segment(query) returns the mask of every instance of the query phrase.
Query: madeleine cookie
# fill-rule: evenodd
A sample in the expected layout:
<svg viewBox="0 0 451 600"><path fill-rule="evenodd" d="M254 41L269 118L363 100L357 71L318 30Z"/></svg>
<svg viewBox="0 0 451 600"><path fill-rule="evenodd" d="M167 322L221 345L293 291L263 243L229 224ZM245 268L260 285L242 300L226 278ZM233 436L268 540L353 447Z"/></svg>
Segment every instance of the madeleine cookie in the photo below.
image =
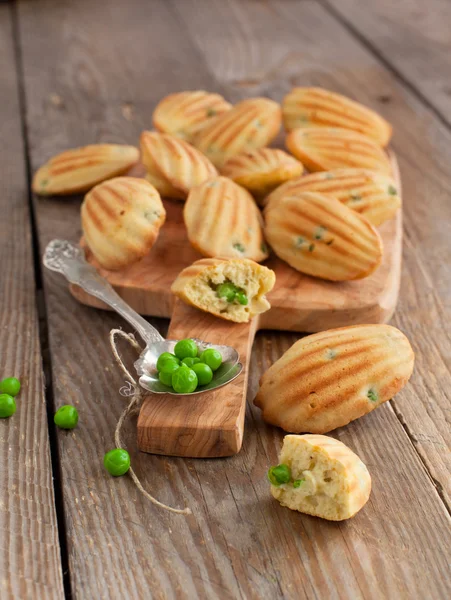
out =
<svg viewBox="0 0 451 600"><path fill-rule="evenodd" d="M267 206L285 196L296 196L306 191L315 192L332 196L350 208L366 217L373 225L377 226L394 217L401 204L401 199L395 181L387 175L373 171L362 169L338 169L334 170L310 174L306 176L293 179L282 185L272 192L264 201Z"/></svg>
<svg viewBox="0 0 451 600"><path fill-rule="evenodd" d="M186 199L191 188L217 175L217 170L209 160L192 146L182 140L169 135L156 132L145 131L141 135L140 140L142 161L147 171L146 178L159 192L164 197Z"/></svg>
<svg viewBox="0 0 451 600"><path fill-rule="evenodd" d="M326 433L344 425L370 412L394 396L408 381L413 371L414 353L408 340L402 332L389 325L376 324L345 327L322 332L305 337L298 341L277 361L266 371L261 379L261 385L254 402L262 411L264 420L289 432Z"/></svg>
<svg viewBox="0 0 451 600"><path fill-rule="evenodd" d="M157 190L149 183L143 179L128 177L118 177L98 185L86 195L81 208L82 227L85 239L97 262L105 269L118 270L138 260L147 254L157 239L159 231L165 220L166 213Z"/></svg>
<svg viewBox="0 0 451 600"><path fill-rule="evenodd" d="M63 152L53 157L34 174L32 185L33 192L42 195L66 195L86 192L100 182L127 172L139 159L139 150L132 146L109 144L94 144Z"/></svg>
<svg viewBox="0 0 451 600"><path fill-rule="evenodd" d="M291 131L297 128L322 127L337 127L352 130L370 137L383 147L389 143L392 133L392 127L386 120L374 111L340 94L328 91L322 88L308 87L299 87L293 89L283 100L282 106L284 126L287 131Z"/></svg>
<svg viewBox="0 0 451 600"><path fill-rule="evenodd" d="M268 257L268 250L264 241L263 232L263 220L256 204L249 192L229 179L221 176L210 180L193 189L190 193L184 207L184 218L189 240L195 249L206 257L247 258L260 262Z"/></svg>
<svg viewBox="0 0 451 600"><path fill-rule="evenodd" d="M383 246L379 233L365 218L341 203L333 197L311 192L304 192L296 196L285 196L276 202L271 202L265 209L265 236L275 253L298 271L317 277L333 281L342 281L360 279L369 276L379 265L382 259Z"/></svg>
<svg viewBox="0 0 451 600"><path fill-rule="evenodd" d="M303 171L303 165L296 159L282 150L270 148L261 148L256 150L234 156L227 161L221 170L222 174L232 179L237 183L247 189L259 200L263 198L273 190L285 182L301 175Z"/></svg>
<svg viewBox="0 0 451 600"><path fill-rule="evenodd" d="M281 108L279 104L267 98L251 98L240 102L227 112L214 119L211 124L203 128L193 139L193 144L210 159L213 164L221 168L228 159L237 154L254 150L268 145L279 131L281 124Z"/></svg>
<svg viewBox="0 0 451 600"><path fill-rule="evenodd" d="M390 160L384 150L372 139L364 135L350 130L324 127L325 128L295 129L287 135L286 145L290 152L297 158L311 171L328 171L334 169L351 167L368 169L382 172L389 175L392 173Z"/></svg>
<svg viewBox="0 0 451 600"><path fill-rule="evenodd" d="M186 303L224 319L236 322L246 322L256 315L266 311L271 307L265 296L273 287L275 282L275 272L248 259L205 258L195 262L180 273L171 287L171 291Z"/></svg>
<svg viewBox="0 0 451 600"><path fill-rule="evenodd" d="M368 501L371 490L371 477L365 465L356 454L341 442L333 438L321 435L308 435L285 435L280 458L280 464L270 469L268 475L271 485L271 494L284 506L297 511L333 521L340 521L353 517Z"/></svg>
<svg viewBox="0 0 451 600"><path fill-rule="evenodd" d="M187 91L168 95L159 102L153 114L153 123L156 129L164 133L170 134L183 139L189 142L193 137L197 133L205 126L209 124L213 118L229 111L233 106L218 94L206 92L202 90L196 91Z"/></svg>

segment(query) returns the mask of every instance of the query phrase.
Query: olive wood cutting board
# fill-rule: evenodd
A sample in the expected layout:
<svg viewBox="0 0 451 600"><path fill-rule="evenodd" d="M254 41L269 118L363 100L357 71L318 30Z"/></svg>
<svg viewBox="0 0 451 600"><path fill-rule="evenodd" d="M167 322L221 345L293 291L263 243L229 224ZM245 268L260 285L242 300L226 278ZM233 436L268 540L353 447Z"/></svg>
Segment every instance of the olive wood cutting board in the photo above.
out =
<svg viewBox="0 0 451 600"><path fill-rule="evenodd" d="M171 284L182 269L202 256L189 245L183 221L181 202L164 200L167 217L156 244L145 258L125 269L114 272L99 268L87 248L87 258L112 285L123 299L142 315L171 318L167 339L196 337L208 342L231 345L237 349L244 367L242 374L232 383L215 391L185 398L171 395L149 395L144 399L138 421L138 446L143 451L160 454L189 457L216 457L232 455L240 451L243 438L249 359L255 333L260 329L273 329L303 332L315 332L337 327L365 323L384 323L390 319L396 307L400 281L402 241L402 214L399 210L396 217L378 227L385 247L382 265L369 278L348 282L329 282L301 274L273 255L264 264L276 271L276 286L268 296L272 308L247 324L237 324L223 320L186 305L171 294ZM105 305L76 286L71 286L71 292L77 300L90 306L107 309ZM396 160L392 154L393 168L398 187L400 183Z"/></svg>

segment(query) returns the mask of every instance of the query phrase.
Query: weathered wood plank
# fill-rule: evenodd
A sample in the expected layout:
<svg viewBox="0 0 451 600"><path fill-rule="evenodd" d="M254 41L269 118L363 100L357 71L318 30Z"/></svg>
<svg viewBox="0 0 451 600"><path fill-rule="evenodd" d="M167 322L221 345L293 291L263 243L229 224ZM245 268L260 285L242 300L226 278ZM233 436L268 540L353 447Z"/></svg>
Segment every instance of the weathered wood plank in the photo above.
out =
<svg viewBox="0 0 451 600"><path fill-rule="evenodd" d="M451 43L450 25L451 21L451 5L448 0L404 0L395 3L390 0L380 0L376 2L353 0L323 0L324 5L331 10L369 44L373 50L431 106L447 124L451 126L451 88L449 80L451 65L450 47ZM385 101L391 101L388 96Z"/></svg>
<svg viewBox="0 0 451 600"><path fill-rule="evenodd" d="M2 334L0 349L0 378L15 375L21 380L22 389L17 399L17 412L9 419L0 419L0 452L2 459L0 474L0 501L2 520L0 531L0 545L2 557L0 564L0 598L5 599L58 599L64 597L56 514L55 508L43 381L42 361L40 349L33 263L31 228L29 214L25 154L22 133L10 6L0 5L0 96L2 100L0 115L0 215L0 262L1 266L0 289L0 330Z"/></svg>
<svg viewBox="0 0 451 600"><path fill-rule="evenodd" d="M132 453L132 460L146 487L167 503L180 506L187 502L195 513L187 518L162 513L140 497L128 478L114 480L104 473L101 462L103 452L112 446L113 429L125 401L117 393L122 383L106 346L109 328L121 322L115 316L78 305L69 295L64 280L48 274L46 282L56 401L78 404L82 416L77 431L59 436L65 493L70 565L75 598L140 598L152 595L156 598L312 598L449 597L446 556L450 548L449 517L407 435L389 404L336 434L360 454L373 474L374 490L367 508L346 524L327 523L283 509L270 498L264 472L275 459L283 434L261 422L259 411L249 405L243 449L235 458L216 460L183 460ZM232 100L258 93L279 97L297 79L326 85L370 100L373 87L380 93L396 91L402 106L395 121L405 137L398 145L404 168L417 159L406 146L418 144L411 125L427 116L436 138L446 140L433 119L398 88L392 78L321 9L312 2L182 2L177 3L106 0L101 3L42 0L38 13L27 3L20 3L21 44L24 52L28 119L34 169L57 150L92 141L135 141L141 129L149 126L152 108L163 94L199 86L226 92ZM78 199L37 200L38 223L42 245L55 236L79 239ZM248 399L254 396L259 376L298 336L286 334L258 334L253 355ZM426 185L440 188L448 175L428 146L418 157L436 167ZM136 421L129 423L127 441L134 448ZM409 297L402 300L406 323L410 324ZM410 402L416 382L400 396ZM445 233L433 231L444 249ZM417 179L407 187L411 195L420 184ZM401 124L404 112L410 126Z"/></svg>

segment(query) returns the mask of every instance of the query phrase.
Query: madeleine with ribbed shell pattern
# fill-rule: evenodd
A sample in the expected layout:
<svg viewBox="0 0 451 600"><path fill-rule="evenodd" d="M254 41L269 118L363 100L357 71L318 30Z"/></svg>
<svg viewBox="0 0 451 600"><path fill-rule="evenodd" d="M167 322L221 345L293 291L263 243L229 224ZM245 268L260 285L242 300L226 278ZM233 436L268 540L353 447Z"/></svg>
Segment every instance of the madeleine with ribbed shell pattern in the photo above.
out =
<svg viewBox="0 0 451 600"><path fill-rule="evenodd" d="M208 181L192 189L184 206L184 219L190 243L203 255L209 257L246 258L259 262L265 260L268 256L268 252L263 235L263 220L257 205L249 192L228 178L220 176Z"/></svg>
<svg viewBox="0 0 451 600"><path fill-rule="evenodd" d="M289 466L293 480L298 482L296 488L292 482L279 486L271 485L271 494L279 501L282 506L332 521L341 521L352 517L367 503L371 492L371 477L365 465L353 451L340 441L324 435L308 434L304 435L288 435L284 437L282 450L280 456L280 463Z"/></svg>
<svg viewBox="0 0 451 600"><path fill-rule="evenodd" d="M184 200L192 188L218 174L216 169L210 161L190 144L173 136L156 132L145 131L141 134L140 141L142 161L147 171L146 178L159 192L163 197L167 197Z"/></svg>
<svg viewBox="0 0 451 600"><path fill-rule="evenodd" d="M227 258L218 258L204 258L196 261L181 271L171 286L171 291L186 303L220 318L236 322L247 322L256 315L266 311L271 307L265 295L273 288L275 281L275 272L249 259ZM225 298L218 296L216 290L222 283L231 283L243 291L247 299L247 304L243 305L236 301L229 301Z"/></svg>
<svg viewBox="0 0 451 600"><path fill-rule="evenodd" d="M187 91L171 94L162 99L158 104L153 113L153 123L156 129L164 133L170 134L190 142L193 138L202 128L211 123L212 119L230 110L233 106L224 99L221 95L200 90L194 91Z"/></svg>
<svg viewBox="0 0 451 600"><path fill-rule="evenodd" d="M322 127L337 127L356 131L373 139L382 146L386 146L390 140L392 133L392 127L384 118L374 111L340 94L316 87L298 87L291 90L285 97L282 104L284 126L287 132L297 128Z"/></svg>
<svg viewBox="0 0 451 600"><path fill-rule="evenodd" d="M264 204L268 205L286 196L295 196L305 192L316 192L332 196L353 210L366 217L373 225L377 226L394 217L401 204L401 199L397 184L392 178L385 174L363 169L337 169L330 171L315 173L293 179L280 186L265 198Z"/></svg>
<svg viewBox="0 0 451 600"><path fill-rule="evenodd" d="M98 185L86 195L81 208L82 227L85 239L97 262L103 267L110 270L117 270L136 262L148 253L157 239L159 231L165 220L166 213L157 190L149 183L143 179L128 177L118 177Z"/></svg>
<svg viewBox="0 0 451 600"><path fill-rule="evenodd" d="M249 190L259 202L268 194L273 190L285 182L301 175L303 171L303 167L302 163L282 150L273 148L261 148L253 151L244 153L231 157L224 165L221 170L222 174L230 178L240 185Z"/></svg>
<svg viewBox="0 0 451 600"><path fill-rule="evenodd" d="M268 242L278 256L300 272L331 281L342 281L360 279L369 276L381 263L383 250L382 241L378 232L366 218L355 212L331 196L310 192L303 192L296 196L285 196L275 202L271 202L265 209L265 235Z"/></svg>
<svg viewBox="0 0 451 600"><path fill-rule="evenodd" d="M289 151L305 165L310 172L327 171L340 168L361 168L379 171L388 175L392 175L392 167L388 156L379 144L369 137L351 130L324 127L320 128L295 129L286 136L286 145Z"/></svg>
<svg viewBox="0 0 451 600"><path fill-rule="evenodd" d="M296 343L264 373L255 401L256 405L261 408L264 420L291 433L326 433L344 425L370 412L391 398L403 388L412 374L414 363L414 353L408 339L400 330L388 325L374 324L338 328L304 337Z"/></svg>
<svg viewBox="0 0 451 600"><path fill-rule="evenodd" d="M254 150L266 146L275 138L281 127L281 108L279 104L267 98L250 98L237 103L232 109L213 119L211 124L203 128L194 138L192 143L214 163L220 169L228 159L237 154Z"/></svg>
<svg viewBox="0 0 451 600"><path fill-rule="evenodd" d="M100 182L125 173L139 161L139 150L133 146L110 144L94 144L65 151L53 157L34 174L32 185L33 191L40 195L66 195L86 192Z"/></svg>

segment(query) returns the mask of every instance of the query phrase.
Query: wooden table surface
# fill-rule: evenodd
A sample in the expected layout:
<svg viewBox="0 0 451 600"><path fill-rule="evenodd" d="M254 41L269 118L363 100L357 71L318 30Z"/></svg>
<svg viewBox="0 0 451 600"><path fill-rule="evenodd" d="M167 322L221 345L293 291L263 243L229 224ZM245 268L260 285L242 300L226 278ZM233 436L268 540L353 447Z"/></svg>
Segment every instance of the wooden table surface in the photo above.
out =
<svg viewBox="0 0 451 600"><path fill-rule="evenodd" d="M1 475L0 486L1 525L0 598L5 599L96 599L375 598L451 598L450 440L451 400L451 199L451 3L446 0L264 0L25 0L0 4L0 288L0 376L17 375L23 384L16 415L0 422ZM136 449L136 419L127 423L126 440L142 483L162 501L194 510L189 518L163 512L143 498L128 477L112 478L103 470L102 455L113 446L113 430L126 400L118 393L123 381L112 359L107 340L110 329L124 324L118 316L79 305L70 295L62 278L42 270L39 255L54 236L78 241L80 198L38 199L30 194L30 176L45 160L61 150L94 142L136 142L140 131L151 126L152 109L163 95L185 89L217 90L232 101L259 94L279 100L294 85L319 85L348 95L382 112L395 126L394 144L403 177L405 230L400 304L392 322L408 335L417 354L415 372L407 388L379 409L333 434L360 454L373 476L373 491L367 506L350 522L330 523L284 509L270 497L265 473L276 460L283 433L265 424L251 403L261 375L300 335L260 331L253 350L243 451L231 459L183 460L139 453ZM66 403L79 407L81 425L71 433L54 429L54 408ZM168 321L153 320L164 334Z"/></svg>

